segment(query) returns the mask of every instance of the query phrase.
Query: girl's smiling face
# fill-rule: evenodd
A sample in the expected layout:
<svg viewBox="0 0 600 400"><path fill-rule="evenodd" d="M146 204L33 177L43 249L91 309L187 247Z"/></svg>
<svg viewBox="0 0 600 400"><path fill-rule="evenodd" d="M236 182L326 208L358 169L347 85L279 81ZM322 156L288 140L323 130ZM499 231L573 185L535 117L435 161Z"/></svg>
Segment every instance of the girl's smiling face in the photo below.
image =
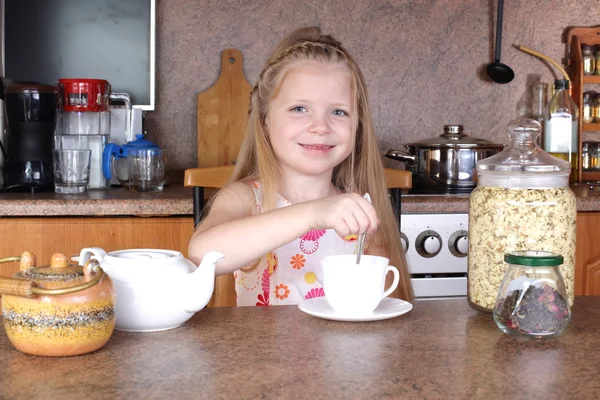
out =
<svg viewBox="0 0 600 400"><path fill-rule="evenodd" d="M349 68L343 64L320 63L315 61L302 61L291 67L286 73L276 96L271 102L267 115L266 124L271 144L282 169L309 176L328 174L352 153L354 142L352 107L353 98Z"/></svg>

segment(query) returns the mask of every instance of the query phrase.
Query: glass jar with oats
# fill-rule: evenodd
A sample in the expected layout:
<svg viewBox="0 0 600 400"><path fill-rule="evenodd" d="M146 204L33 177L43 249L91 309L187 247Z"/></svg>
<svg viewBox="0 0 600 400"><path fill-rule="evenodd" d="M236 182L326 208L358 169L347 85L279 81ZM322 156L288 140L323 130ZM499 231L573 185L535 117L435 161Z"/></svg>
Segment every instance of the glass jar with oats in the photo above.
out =
<svg viewBox="0 0 600 400"><path fill-rule="evenodd" d="M572 307L574 299L576 217L576 197L569 187L570 164L543 151L536 143L541 132L541 125L533 119L520 118L511 122L508 127L510 143L503 151L491 157L477 162L478 185L470 196L469 209L468 290L467 299L471 307L491 316L507 265L503 259L504 253L532 249L562 254L565 260L559 269L564 279L569 303Z"/></svg>

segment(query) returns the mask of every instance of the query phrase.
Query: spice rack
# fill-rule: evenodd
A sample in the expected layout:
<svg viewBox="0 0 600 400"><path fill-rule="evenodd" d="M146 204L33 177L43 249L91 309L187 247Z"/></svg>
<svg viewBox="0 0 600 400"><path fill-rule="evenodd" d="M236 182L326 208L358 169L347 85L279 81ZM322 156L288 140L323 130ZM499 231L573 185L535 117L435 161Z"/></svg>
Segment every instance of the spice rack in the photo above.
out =
<svg viewBox="0 0 600 400"><path fill-rule="evenodd" d="M584 171L582 167L582 145L584 132L594 132L598 133L598 142L600 142L600 123L583 124L583 94L586 85L598 85L597 90L600 91L600 75L584 75L583 70L583 58L581 44L592 45L600 44L600 26L596 27L572 27L567 33L567 48L568 56L567 63L570 68L572 87L572 97L579 109L578 144L579 149L578 154L578 182L587 181L600 181L600 171Z"/></svg>

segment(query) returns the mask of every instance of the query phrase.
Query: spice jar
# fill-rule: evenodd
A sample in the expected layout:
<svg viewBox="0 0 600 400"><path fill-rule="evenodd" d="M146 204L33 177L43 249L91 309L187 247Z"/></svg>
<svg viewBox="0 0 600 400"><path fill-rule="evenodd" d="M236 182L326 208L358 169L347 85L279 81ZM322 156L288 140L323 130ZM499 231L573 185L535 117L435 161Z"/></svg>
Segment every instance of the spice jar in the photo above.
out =
<svg viewBox="0 0 600 400"><path fill-rule="evenodd" d="M569 187L570 164L543 151L536 143L542 127L536 120L522 118L511 122L508 127L510 143L503 151L491 157L481 160L477 163L478 185L470 196L469 211L468 287L467 299L472 308L489 315L494 307L498 291L507 267L503 260L505 252L532 249L562 254L565 262L559 267L564 278L569 302L574 302L576 197Z"/></svg>
<svg viewBox="0 0 600 400"><path fill-rule="evenodd" d="M596 92L592 102L592 111L593 119L595 123L600 123L600 92Z"/></svg>
<svg viewBox="0 0 600 400"><path fill-rule="evenodd" d="M594 46L584 44L581 46L582 50L582 54L583 74L586 75L594 75L596 71L596 58L594 50Z"/></svg>
<svg viewBox="0 0 600 400"><path fill-rule="evenodd" d="M590 143L588 142L583 142L582 145L582 167L584 170L588 170L591 168L590 157Z"/></svg>
<svg viewBox="0 0 600 400"><path fill-rule="evenodd" d="M600 75L600 45L595 45L595 73L596 75Z"/></svg>
<svg viewBox="0 0 600 400"><path fill-rule="evenodd" d="M503 260L509 265L501 284L493 313L493 318L497 325L503 332L514 335L535 338L541 338L557 336L564 332L571 319L571 313L563 279L558 266L563 263L563 256L549 252L524 250L506 253Z"/></svg>
<svg viewBox="0 0 600 400"><path fill-rule="evenodd" d="M592 123L594 120L593 104L595 100L596 93L592 91L587 91L583 93L582 106L582 120L584 124Z"/></svg>

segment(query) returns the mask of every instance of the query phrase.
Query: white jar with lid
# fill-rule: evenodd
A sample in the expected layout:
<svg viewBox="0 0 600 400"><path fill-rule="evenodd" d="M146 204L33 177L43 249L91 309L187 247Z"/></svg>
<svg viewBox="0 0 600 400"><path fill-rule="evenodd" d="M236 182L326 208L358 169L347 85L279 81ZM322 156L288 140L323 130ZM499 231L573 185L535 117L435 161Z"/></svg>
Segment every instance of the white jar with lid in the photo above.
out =
<svg viewBox="0 0 600 400"><path fill-rule="evenodd" d="M521 118L511 122L508 127L510 143L501 153L477 162L478 186L471 194L469 205L468 297L469 304L478 311L491 314L506 268L503 258L506 252L533 249L563 254L564 262L560 267L571 306L574 300L576 197L569 187L570 164L543 151L536 143L541 131L541 125L533 119Z"/></svg>

